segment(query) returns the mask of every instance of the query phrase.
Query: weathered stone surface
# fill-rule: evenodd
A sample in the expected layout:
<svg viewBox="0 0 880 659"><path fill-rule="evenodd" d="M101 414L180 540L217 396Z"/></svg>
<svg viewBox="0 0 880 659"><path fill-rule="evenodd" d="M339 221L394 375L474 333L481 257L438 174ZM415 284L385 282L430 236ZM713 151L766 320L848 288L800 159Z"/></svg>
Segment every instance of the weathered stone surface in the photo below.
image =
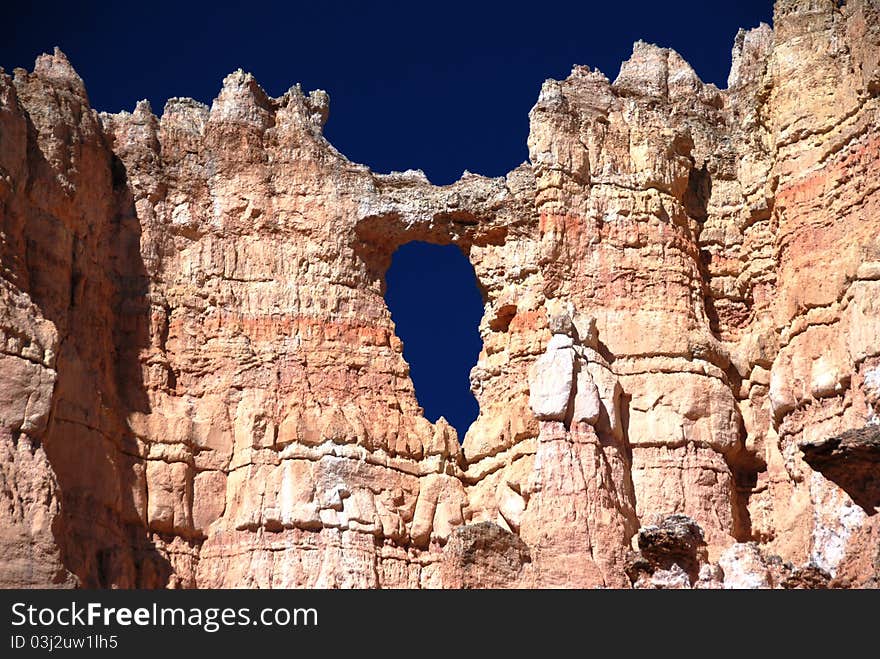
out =
<svg viewBox="0 0 880 659"><path fill-rule="evenodd" d="M582 421L594 426L599 419L601 414L601 402L598 389L587 369L582 369L578 371L576 378L575 393L573 401L573 406L572 421L576 423Z"/></svg>
<svg viewBox="0 0 880 659"><path fill-rule="evenodd" d="M520 586L531 560L527 545L516 535L490 522L483 522L458 527L451 536L444 550L444 557L441 565L442 581L443 586L449 588L508 588Z"/></svg>
<svg viewBox="0 0 880 659"><path fill-rule="evenodd" d="M533 368L533 375L530 381L529 404L536 417L541 420L554 421L561 421L566 418L570 406L574 383L575 352L571 347L548 346L548 351L537 359Z"/></svg>
<svg viewBox="0 0 880 659"><path fill-rule="evenodd" d="M542 422L533 467L527 483L528 505L522 514L519 534L530 549L533 561L530 586L543 587L624 587L627 583L622 567L636 524L627 457L620 446L603 442L592 427L585 424L567 430L562 422Z"/></svg>
<svg viewBox="0 0 880 659"><path fill-rule="evenodd" d="M719 560L719 565L723 571L724 577L723 588L728 589L766 589L772 587L771 574L757 545L753 543L735 543L723 552Z"/></svg>
<svg viewBox="0 0 880 659"><path fill-rule="evenodd" d="M880 502L880 425L869 425L859 429L849 430L837 436L821 440L801 443L799 447L803 453L807 464L841 487L848 495L870 515L875 514Z"/></svg>
<svg viewBox="0 0 880 659"><path fill-rule="evenodd" d="M627 558L624 568L633 587L639 589L670 589L715 588L720 587L720 578L710 568L716 568L707 562L706 544L702 529L689 517L679 514L661 516L655 524L648 525L639 529L637 539L638 552L631 553Z"/></svg>
<svg viewBox="0 0 880 659"><path fill-rule="evenodd" d="M248 73L231 73L210 108L190 99L170 99L159 117L146 102L116 115L90 109L83 83L61 51L39 57L32 72L0 73L0 582L2 586L169 587L478 587L482 586L819 587L827 573L835 586L870 587L879 579L878 525L864 458L854 479L847 432L880 422L880 14L876 0L778 0L773 24L737 34L728 90L705 84L676 52L639 41L615 80L580 65L564 80L546 81L530 114L529 161L499 179L467 174L451 186L435 187L418 171L379 175L342 157L322 136L330 98L295 87L275 99ZM458 245L470 259L486 299L481 352L470 378L481 414L462 439L443 419L432 425L421 413L382 290L393 250L410 239ZM693 565L627 569L637 529L666 514L685 515L702 530L706 553ZM814 458L833 443L830 462Z"/></svg>
<svg viewBox="0 0 880 659"><path fill-rule="evenodd" d="M756 542L731 544L721 555L717 563L708 561L702 529L691 519L681 514L663 517L657 524L641 528L638 537L639 552L629 554L624 568L634 589L824 589L832 585L831 574L811 562L798 567L776 555L766 556ZM850 583L839 580L832 584L836 587L853 587Z"/></svg>
<svg viewBox="0 0 880 659"><path fill-rule="evenodd" d="M796 568L780 582L781 587L785 589L827 589L829 586L830 576L828 573L814 565L809 565L802 568Z"/></svg>
<svg viewBox="0 0 880 659"><path fill-rule="evenodd" d="M698 573L700 560L705 554L705 543L702 530L691 518L681 514L665 516L658 525L651 525L640 528L637 537L639 552L653 565L662 569L667 569L673 564L678 566L695 579Z"/></svg>

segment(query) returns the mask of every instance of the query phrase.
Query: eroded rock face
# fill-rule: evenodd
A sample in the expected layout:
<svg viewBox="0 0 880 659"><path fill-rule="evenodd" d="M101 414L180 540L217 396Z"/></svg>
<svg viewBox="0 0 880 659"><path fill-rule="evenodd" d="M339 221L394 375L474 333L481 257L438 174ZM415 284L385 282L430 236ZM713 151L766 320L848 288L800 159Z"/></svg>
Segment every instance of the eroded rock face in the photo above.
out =
<svg viewBox="0 0 880 659"><path fill-rule="evenodd" d="M444 549L444 559L441 565L441 584L447 588L516 588L528 583L528 571L532 560L527 545L515 534L491 522L482 522L458 527L450 537Z"/></svg>
<svg viewBox="0 0 880 659"><path fill-rule="evenodd" d="M637 535L637 551L628 557L625 570L633 587L643 589L679 589L720 587L720 571L708 563L703 532L699 525L686 515L674 514L660 517L656 523L640 528ZM711 568L719 573L715 574Z"/></svg>
<svg viewBox="0 0 880 659"><path fill-rule="evenodd" d="M848 430L840 435L819 441L804 443L800 445L805 461L814 469L844 489L854 502L861 506L871 516L880 504L880 426L869 425L859 429Z"/></svg>
<svg viewBox="0 0 880 659"><path fill-rule="evenodd" d="M832 578L828 572L811 562L798 567L776 555L765 555L757 542L734 543L723 552L717 562L709 561L702 529L694 520L682 514L659 516L657 523L638 529L638 550L628 557L625 569L634 589L827 589Z"/></svg>
<svg viewBox="0 0 880 659"><path fill-rule="evenodd" d="M0 586L184 587L332 587L631 586L632 550L657 516L686 515L701 531L700 557L650 568L650 587L778 587L786 581L799 586L876 584L878 523L841 483L810 467L799 450L880 420L880 8L875 0L779 0L773 23L737 35L728 90L703 83L676 52L639 42L614 81L585 67L544 85L531 113L530 160L501 179L466 174L452 186L433 187L420 171L379 175L344 158L322 136L330 99L295 88L273 99L244 71L229 75L211 108L190 99L171 99L159 116L143 101L131 113L99 114L89 107L84 85L61 52L39 57L33 72L0 73L0 498ZM470 376L481 414L463 439L442 419L433 425L422 416L382 293L392 251L410 239L457 245L468 255L486 297L482 352Z"/></svg>

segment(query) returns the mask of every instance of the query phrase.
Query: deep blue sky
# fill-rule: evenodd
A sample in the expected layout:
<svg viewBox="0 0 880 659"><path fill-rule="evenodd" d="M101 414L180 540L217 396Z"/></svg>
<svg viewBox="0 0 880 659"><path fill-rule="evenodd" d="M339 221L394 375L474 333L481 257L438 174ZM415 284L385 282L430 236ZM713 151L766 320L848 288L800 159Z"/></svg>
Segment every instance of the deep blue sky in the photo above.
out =
<svg viewBox="0 0 880 659"><path fill-rule="evenodd" d="M395 2L334 3L329 1L220 3L53 2L40 2L10 2L3 8L4 40L0 41L0 67L33 66L34 57L59 45L85 80L93 107L106 111L132 110L137 99L148 98L158 114L169 96L189 96L210 104L226 74L240 67L253 73L270 95L278 96L298 81L307 89L323 88L331 94L331 112L324 134L348 157L381 172L420 167L434 183L447 184L466 170L492 176L502 175L527 158L528 111L535 102L543 79L567 77L573 64L587 64L614 78L638 38L677 49L704 80L725 86L730 64L730 52L737 29L772 20L771 1L708 2L704 0L599 2ZM412 370L417 393L430 419L443 413L462 432L477 410L466 383L478 349L475 277L466 262L444 249L418 246L397 255L388 277L388 293L397 300L391 306ZM442 290L428 294L427 287L440 282Z"/></svg>
<svg viewBox="0 0 880 659"><path fill-rule="evenodd" d="M457 429L462 440L469 425L477 416L478 406L469 389L469 370L476 362L482 345L477 328L483 312L483 305L472 266L462 252L453 245L441 246L420 242L411 242L396 250L386 277L387 287L385 298L396 326L396 331L404 343L404 356L410 365L410 372L420 404L424 407L426 417L433 422L442 415Z"/></svg>
<svg viewBox="0 0 880 659"><path fill-rule="evenodd" d="M591 65L613 78L638 38L678 49L703 79L724 86L730 64L730 52L737 29L772 20L771 1L708 2L704 0L603 2L433 2L334 2L156 3L48 0L44 2L7 2L3 8L4 38L0 43L0 66L32 68L34 57L59 45L85 80L93 107L107 111L132 110L137 99L148 98L158 114L169 96L189 96L210 104L226 74L240 67L252 72L268 93L278 96L298 81L307 89L323 88L331 94L331 113L325 134L348 157L381 172L421 167L435 184L450 183L465 169L487 175L502 175L526 159L527 115L545 78L565 78L574 64Z"/></svg>

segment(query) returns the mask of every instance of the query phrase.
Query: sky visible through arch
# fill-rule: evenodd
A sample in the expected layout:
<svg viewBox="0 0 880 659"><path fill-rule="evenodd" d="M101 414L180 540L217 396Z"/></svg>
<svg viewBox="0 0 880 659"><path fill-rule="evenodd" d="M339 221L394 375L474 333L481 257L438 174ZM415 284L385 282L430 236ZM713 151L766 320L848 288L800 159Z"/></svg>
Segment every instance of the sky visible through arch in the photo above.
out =
<svg viewBox="0 0 880 659"><path fill-rule="evenodd" d="M478 329L483 310L483 303L472 266L460 249L453 245L442 246L415 241L403 245L394 254L386 278L387 287L385 298L395 324L395 331L404 343L404 357L410 365L410 373L420 405L424 408L426 418L434 422L441 416L457 429L460 441L478 413L478 405L469 388L469 371L476 363L482 344Z"/></svg>
<svg viewBox="0 0 880 659"><path fill-rule="evenodd" d="M330 116L324 135L345 155L380 172L422 169L434 184L450 184L465 170L499 177L527 159L528 114L545 79L566 77L575 63L597 68L613 79L639 39L678 50L703 80L725 88L734 37L740 27L750 28L772 20L772 1L708 2L701 0L518 3L514 2L335 2L145 3L47 0L43 2L12 2L4 7L5 33L0 45L0 68L31 67L37 55L59 45L85 82L93 108L108 111L132 110L139 99L147 98L158 115L169 97L185 95L210 105L226 75L240 67L252 73L270 95L279 96L299 81L306 90L322 88L331 94ZM476 326L482 309L472 269L456 248L412 244L400 250L387 277L390 304L412 371L419 399L431 420L442 413L462 432L477 410L466 380L480 347ZM441 284L435 295L427 289Z"/></svg>

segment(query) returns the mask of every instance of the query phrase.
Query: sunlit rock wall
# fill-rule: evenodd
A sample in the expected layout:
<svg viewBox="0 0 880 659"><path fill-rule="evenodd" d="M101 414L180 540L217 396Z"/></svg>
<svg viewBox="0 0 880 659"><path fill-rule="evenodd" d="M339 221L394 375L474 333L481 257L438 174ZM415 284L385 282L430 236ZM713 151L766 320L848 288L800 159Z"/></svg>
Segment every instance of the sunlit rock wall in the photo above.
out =
<svg viewBox="0 0 880 659"><path fill-rule="evenodd" d="M876 0L779 0L773 23L737 35L727 90L704 83L676 52L639 42L614 81L584 66L544 84L530 116L529 161L498 180L467 173L454 185L434 187L419 171L378 175L340 155L321 135L330 101L322 91L268 97L249 73L231 73L210 108L190 99L171 99L159 116L143 101L131 113L99 114L90 108L83 83L61 52L39 58L33 70L0 75L0 547L2 586L179 587L678 587L806 585L877 585L879 522L852 486L806 464L801 448L880 421L880 16ZM432 425L421 413L382 292L393 250L412 239L459 246L472 262L485 301L482 351L470 379L481 413L463 439L442 419ZM633 562L641 541L674 512L693 520L671 525L706 545L685 567Z"/></svg>

